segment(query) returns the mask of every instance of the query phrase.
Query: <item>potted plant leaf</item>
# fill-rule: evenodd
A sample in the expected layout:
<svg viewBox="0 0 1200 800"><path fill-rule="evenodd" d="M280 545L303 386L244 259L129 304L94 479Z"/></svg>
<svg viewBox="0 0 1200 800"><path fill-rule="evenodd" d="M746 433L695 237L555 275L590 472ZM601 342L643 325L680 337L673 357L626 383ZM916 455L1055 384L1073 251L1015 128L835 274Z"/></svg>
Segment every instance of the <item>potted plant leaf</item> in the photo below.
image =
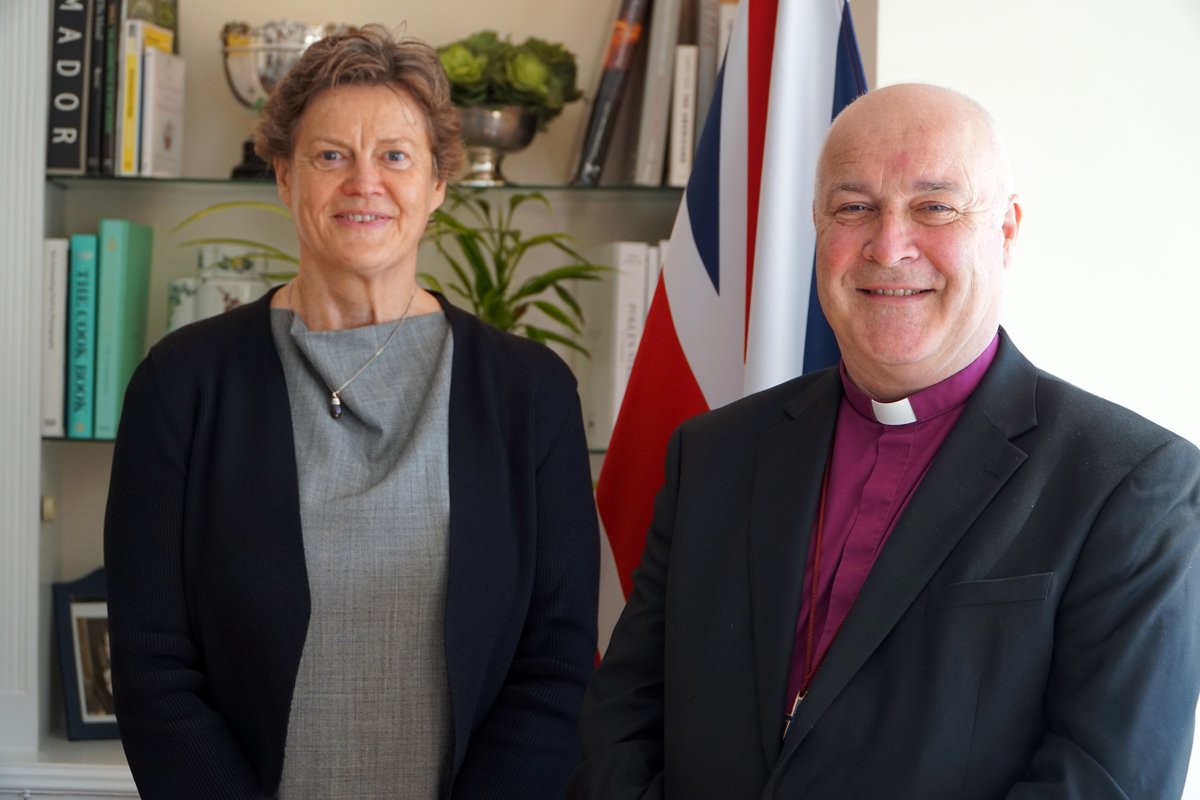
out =
<svg viewBox="0 0 1200 800"><path fill-rule="evenodd" d="M283 262L294 266L298 264L298 258L276 247L261 241L235 237L221 236L191 239L178 243L180 247L228 246L246 249L240 256L247 259L266 259ZM257 210L291 219L287 208L274 203L252 200L234 200L219 202L202 208L191 214L170 229L169 234L175 234L209 216L225 211ZM294 275L294 270L289 268L284 271L263 273L266 278L272 280L288 280Z"/></svg>
<svg viewBox="0 0 1200 800"><path fill-rule="evenodd" d="M485 30L438 48L440 59L450 81L452 102L459 108L463 140L467 147L467 170L460 183L473 186L492 186L507 183L499 167L504 154L522 149L528 145L537 131L544 131L550 122L561 113L565 105L583 97L576 84L577 66L575 56L561 44L531 36L519 45L491 30Z"/></svg>
<svg viewBox="0 0 1200 800"><path fill-rule="evenodd" d="M490 30L485 30L439 48L438 52L450 82L452 101L460 108L482 106L496 108L511 105L519 106L535 113L537 130L545 130L551 120L560 114L565 104L579 99L582 95L576 84L577 66L575 56L561 44L531 36L518 45Z"/></svg>
<svg viewBox="0 0 1200 800"><path fill-rule="evenodd" d="M596 280L611 268L594 264L574 248L572 236L561 231L525 236L514 223L514 215L529 202L549 206L548 200L541 192L513 192L494 203L482 190L453 186L449 190L446 204L435 212L427 234L454 274L454 280L444 284L430 273L420 273L428 288L463 298L478 317L502 330L511 331L540 342L555 342L588 356L588 352L578 341L582 336L583 310L569 287L572 280ZM565 263L522 279L516 274L523 259L532 252L547 249L557 250ZM526 313L537 308L554 327L532 323Z"/></svg>

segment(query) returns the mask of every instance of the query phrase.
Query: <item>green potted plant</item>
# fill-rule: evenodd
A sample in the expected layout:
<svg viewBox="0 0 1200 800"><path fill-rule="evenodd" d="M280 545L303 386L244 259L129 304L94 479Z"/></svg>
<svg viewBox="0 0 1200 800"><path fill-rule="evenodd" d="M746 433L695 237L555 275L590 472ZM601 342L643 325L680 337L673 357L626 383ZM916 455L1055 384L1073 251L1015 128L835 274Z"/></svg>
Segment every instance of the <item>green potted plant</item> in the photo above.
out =
<svg viewBox="0 0 1200 800"><path fill-rule="evenodd" d="M579 99L582 95L576 85L577 66L575 56L561 44L530 37L518 46L489 29L437 49L451 85L452 102L461 109L480 106L495 108L512 105L527 109L537 116L537 130L545 130L549 122L560 114L565 104Z"/></svg>
<svg viewBox="0 0 1200 800"><path fill-rule="evenodd" d="M502 330L515 332L539 342L555 342L588 356L587 350L577 341L582 337L583 310L569 287L574 280L596 280L611 268L594 264L572 246L574 239L564 232L525 236L513 222L516 212L529 201L549 207L549 202L541 192L513 192L502 202L493 203L482 190L451 186L444 206L435 212L427 235L453 271L454 280L446 284L426 272L420 276L429 288L464 299L478 317ZM565 263L524 279L517 278L518 267L528 253L545 248L557 250L565 259ZM533 308L540 310L557 329L531 323L526 315Z"/></svg>
<svg viewBox="0 0 1200 800"><path fill-rule="evenodd" d="M582 95L576 84L577 65L575 56L562 45L531 36L518 45L490 30L485 30L438 48L438 53L450 82L452 102L460 109L463 140L467 146L468 168L461 184L477 186L501 185L507 182L499 168L503 154L522 149L561 112L566 104L578 100Z"/></svg>

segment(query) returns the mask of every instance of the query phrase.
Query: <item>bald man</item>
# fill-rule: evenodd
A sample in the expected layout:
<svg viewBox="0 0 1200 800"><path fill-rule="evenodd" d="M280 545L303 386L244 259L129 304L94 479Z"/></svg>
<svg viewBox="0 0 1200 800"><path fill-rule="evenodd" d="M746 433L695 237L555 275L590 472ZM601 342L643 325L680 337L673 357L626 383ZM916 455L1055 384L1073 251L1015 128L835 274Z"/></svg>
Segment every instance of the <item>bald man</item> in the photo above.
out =
<svg viewBox="0 0 1200 800"><path fill-rule="evenodd" d="M848 107L832 125L820 158L815 201L817 293L843 354L840 367L807 375L695 418L674 433L641 568L583 708L584 761L572 780L570 798L626 798L827 800L1053 798L1179 798L1187 769L1200 673L1200 455L1190 442L1039 370L1023 357L999 326L1003 283L1022 218L1003 148L988 113L967 97L927 85L900 85L871 92Z"/></svg>

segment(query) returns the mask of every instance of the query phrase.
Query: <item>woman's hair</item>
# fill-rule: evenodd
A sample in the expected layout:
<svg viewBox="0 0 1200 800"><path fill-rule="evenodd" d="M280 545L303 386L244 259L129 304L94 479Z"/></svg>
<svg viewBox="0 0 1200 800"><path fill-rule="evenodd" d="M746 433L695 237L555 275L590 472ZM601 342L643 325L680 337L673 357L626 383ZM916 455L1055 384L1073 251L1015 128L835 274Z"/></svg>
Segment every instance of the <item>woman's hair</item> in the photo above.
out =
<svg viewBox="0 0 1200 800"><path fill-rule="evenodd" d="M462 164L464 149L459 137L459 116L450 99L449 83L436 51L423 41L411 37L395 38L382 25L370 24L320 39L308 47L275 88L262 110L255 132L255 151L269 162L276 158L289 160L293 153L295 134L301 117L308 106L321 92L340 86L386 86L403 91L420 109L426 121L437 178L448 181L456 175Z"/></svg>

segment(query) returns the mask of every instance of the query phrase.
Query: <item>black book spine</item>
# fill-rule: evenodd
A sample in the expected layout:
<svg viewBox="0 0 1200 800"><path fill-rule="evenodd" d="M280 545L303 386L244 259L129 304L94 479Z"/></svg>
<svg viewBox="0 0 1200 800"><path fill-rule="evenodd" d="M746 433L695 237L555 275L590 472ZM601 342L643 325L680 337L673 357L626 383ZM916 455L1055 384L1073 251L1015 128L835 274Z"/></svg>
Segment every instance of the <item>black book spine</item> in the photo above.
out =
<svg viewBox="0 0 1200 800"><path fill-rule="evenodd" d="M89 58L91 42L91 0L54 0L50 72L46 170L48 174L83 174L86 167L87 111L90 76Z"/></svg>
<svg viewBox="0 0 1200 800"><path fill-rule="evenodd" d="M101 174L108 176L114 175L115 159L115 133L117 90L116 78L118 74L117 63L120 36L121 0L101 0L105 5L105 41L103 79L104 83L104 99L101 124L102 129L100 155L101 163Z"/></svg>
<svg viewBox="0 0 1200 800"><path fill-rule="evenodd" d="M86 152L86 170L88 174L97 175L101 174L101 154L103 131L105 50L107 7L107 0L93 0L90 70L90 83L88 89L88 102Z"/></svg>
<svg viewBox="0 0 1200 800"><path fill-rule="evenodd" d="M641 40L648 0L623 0L609 44L597 93L593 102L574 184L580 186L594 186L598 184L630 69L637 46Z"/></svg>

